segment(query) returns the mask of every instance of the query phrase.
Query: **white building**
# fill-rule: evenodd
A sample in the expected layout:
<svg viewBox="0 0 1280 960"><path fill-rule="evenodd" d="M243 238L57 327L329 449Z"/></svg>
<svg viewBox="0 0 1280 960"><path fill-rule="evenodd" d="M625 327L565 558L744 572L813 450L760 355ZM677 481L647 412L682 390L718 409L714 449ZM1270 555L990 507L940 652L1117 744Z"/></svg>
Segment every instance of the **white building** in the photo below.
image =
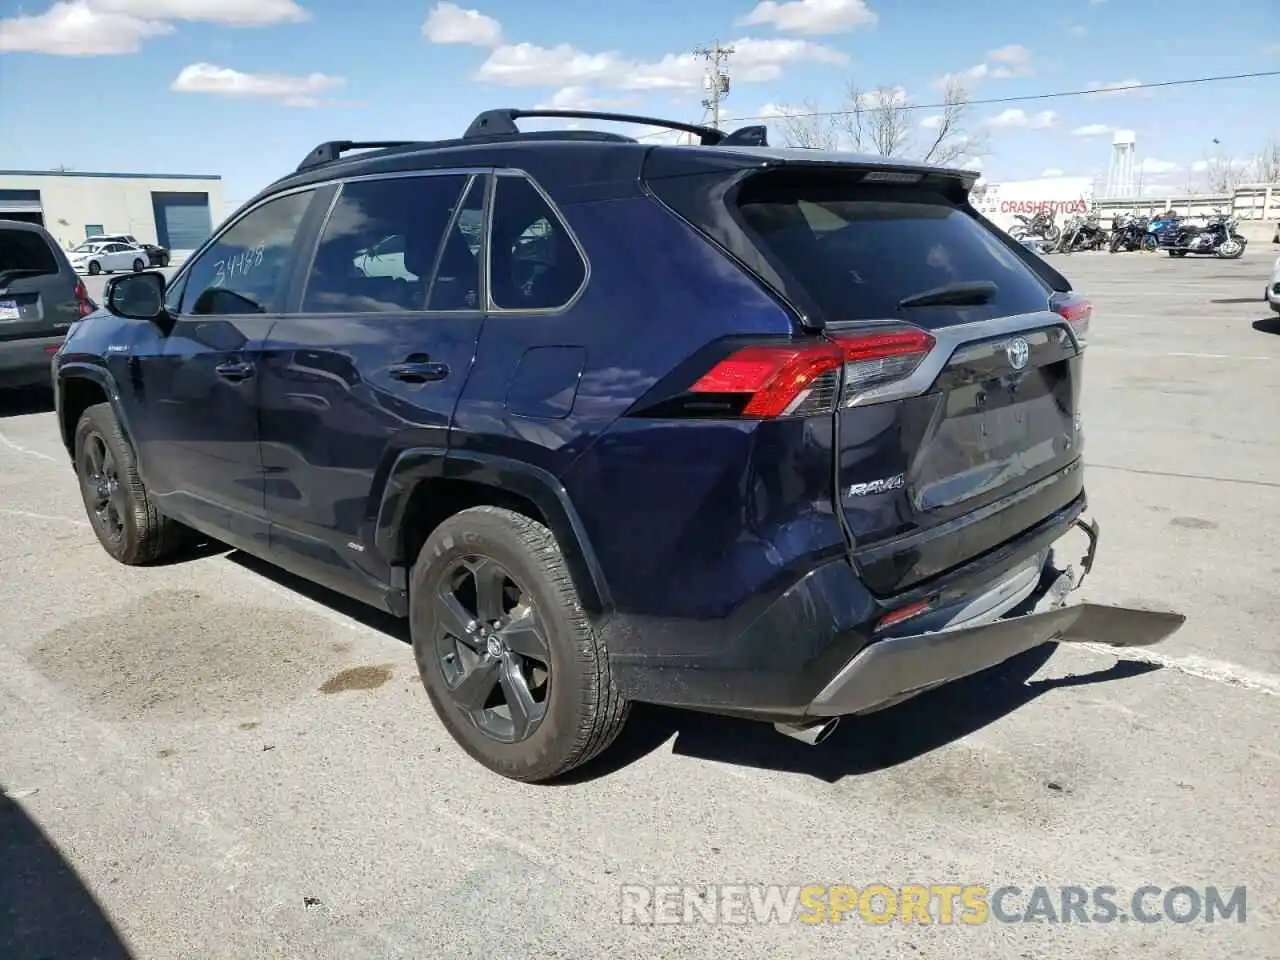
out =
<svg viewBox="0 0 1280 960"><path fill-rule="evenodd" d="M1017 215L1021 214L1029 218L1042 210L1049 210L1060 224L1066 217L1088 211L1094 199L1094 180L1089 177L1054 177L1030 180L983 184L981 198L975 198L975 207L997 225L1006 230L1016 222Z"/></svg>
<svg viewBox="0 0 1280 960"><path fill-rule="evenodd" d="M95 234L132 234L139 242L156 243L176 252L191 251L211 232L215 210L220 221L223 204L221 177L211 175L100 173L0 170L0 219L18 219L42 224L66 249Z"/></svg>

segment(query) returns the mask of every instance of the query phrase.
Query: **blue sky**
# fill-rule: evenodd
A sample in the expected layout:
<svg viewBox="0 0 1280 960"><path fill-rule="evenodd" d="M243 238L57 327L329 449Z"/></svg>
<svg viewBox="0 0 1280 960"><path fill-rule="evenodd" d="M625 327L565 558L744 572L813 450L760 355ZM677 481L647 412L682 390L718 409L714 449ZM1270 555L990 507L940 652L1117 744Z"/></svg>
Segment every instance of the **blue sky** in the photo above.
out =
<svg viewBox="0 0 1280 960"><path fill-rule="evenodd" d="M864 88L899 88L914 105L937 103L941 76L962 75L972 98L1014 97L1119 84L1280 69L1280 5L1274 0L1199 3L1186 0L814 0L613 0L461 0L450 2L315 0L0 0L0 168L222 174L228 201L238 202L292 167L323 139L432 139L458 135L479 110L493 106L584 105L697 121L702 117L701 65L689 51L717 39L735 46L728 117L756 117L809 101L826 110L840 109L849 80ZM973 107L966 126L987 135L983 155L972 160L991 181L1035 177L1047 170L1086 176L1105 168L1113 128L1134 129L1145 185L1182 185L1196 181L1210 155L1248 156L1280 133L1280 77ZM937 111L921 109L911 115L916 125Z"/></svg>

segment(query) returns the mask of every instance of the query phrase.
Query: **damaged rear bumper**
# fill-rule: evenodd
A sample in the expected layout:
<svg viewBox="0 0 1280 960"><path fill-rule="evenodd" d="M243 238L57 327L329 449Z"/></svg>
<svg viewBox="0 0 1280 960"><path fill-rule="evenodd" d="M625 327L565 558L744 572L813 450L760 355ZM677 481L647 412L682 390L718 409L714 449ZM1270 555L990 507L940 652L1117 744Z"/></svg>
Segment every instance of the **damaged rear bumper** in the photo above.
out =
<svg viewBox="0 0 1280 960"><path fill-rule="evenodd" d="M1044 585L1030 613L928 632L889 637L868 644L847 662L814 698L805 713L810 718L836 717L870 712L957 679L980 672L1046 642L1075 643L1085 642L1118 647L1148 646L1161 642L1185 623L1185 615L1087 603L1067 604L1068 595L1078 588L1092 567L1098 539L1097 523L1078 522L1091 541L1078 580L1070 566Z"/></svg>

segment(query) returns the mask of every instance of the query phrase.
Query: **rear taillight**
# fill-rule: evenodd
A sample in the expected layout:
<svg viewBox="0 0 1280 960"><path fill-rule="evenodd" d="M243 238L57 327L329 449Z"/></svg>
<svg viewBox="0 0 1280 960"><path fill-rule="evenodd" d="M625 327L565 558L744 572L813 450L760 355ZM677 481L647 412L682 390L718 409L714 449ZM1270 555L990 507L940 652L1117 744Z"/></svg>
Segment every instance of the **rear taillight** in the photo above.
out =
<svg viewBox="0 0 1280 960"><path fill-rule="evenodd" d="M1053 310L1063 317L1071 327L1080 346L1085 346L1093 308L1091 301L1075 295L1061 295L1054 298L1051 305Z"/></svg>
<svg viewBox="0 0 1280 960"><path fill-rule="evenodd" d="M880 331L834 335L830 338L802 344L754 345L740 349L719 362L690 388L691 394L737 400L732 405L738 416L754 418L813 415L832 412L838 402L850 406L868 391L909 376L934 346L934 338L919 329L897 327Z"/></svg>
<svg viewBox="0 0 1280 960"><path fill-rule="evenodd" d="M82 280L77 279L75 287L75 294L78 306L78 315L82 319L96 310L96 306L90 298L88 294L87 289Z"/></svg>

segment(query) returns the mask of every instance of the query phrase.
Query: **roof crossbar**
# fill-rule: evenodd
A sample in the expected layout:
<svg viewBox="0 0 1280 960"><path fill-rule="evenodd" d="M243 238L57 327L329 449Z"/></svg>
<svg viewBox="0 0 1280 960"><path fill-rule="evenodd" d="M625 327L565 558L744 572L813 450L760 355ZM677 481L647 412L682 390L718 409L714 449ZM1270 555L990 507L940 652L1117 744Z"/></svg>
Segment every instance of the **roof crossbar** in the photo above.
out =
<svg viewBox="0 0 1280 960"><path fill-rule="evenodd" d="M498 135L512 136L521 133L515 124L515 120L523 117L580 119L623 122L657 127L689 133L698 136L703 147L721 144L726 138L724 132L710 127L637 115L581 110L530 109L502 108L482 112L471 124L464 135L464 139Z"/></svg>
<svg viewBox="0 0 1280 960"><path fill-rule="evenodd" d="M362 149L387 148L411 145L417 141L369 141L365 142L341 140L343 141L328 141L320 144L309 153L296 168L298 172L337 160L342 154L353 150Z"/></svg>

